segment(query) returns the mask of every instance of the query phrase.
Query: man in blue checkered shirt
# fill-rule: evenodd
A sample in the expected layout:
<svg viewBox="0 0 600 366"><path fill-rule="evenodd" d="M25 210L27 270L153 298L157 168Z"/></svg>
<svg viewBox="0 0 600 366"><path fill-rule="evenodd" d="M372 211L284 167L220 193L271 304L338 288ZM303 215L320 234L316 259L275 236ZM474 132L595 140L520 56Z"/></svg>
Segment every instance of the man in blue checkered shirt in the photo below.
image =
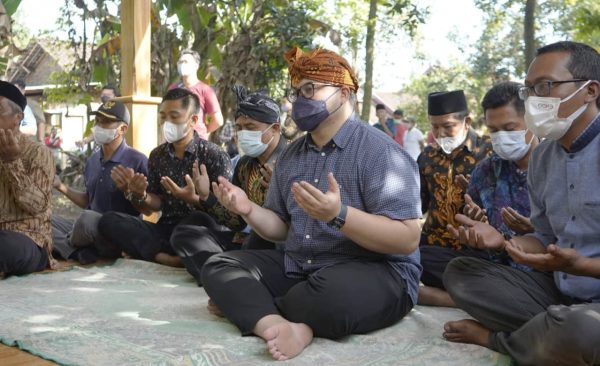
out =
<svg viewBox="0 0 600 366"><path fill-rule="evenodd" d="M233 251L212 256L203 268L202 283L214 303L208 309L219 310L246 335L255 334L264 339L271 354L276 360L286 360L299 354L312 341L313 337L338 338L355 333L365 333L390 326L405 316L415 304L421 270L418 250L420 205L418 168L413 159L396 143L382 132L370 127L353 114L358 83L347 61L333 52L321 49L306 53L294 48L286 54L290 69L292 88L288 97L293 104L292 116L299 128L309 134L292 143L278 159L270 185L265 205L261 207L251 202L242 190L223 179L213 185L214 194L226 208L239 215L264 239L284 243L284 250Z"/></svg>

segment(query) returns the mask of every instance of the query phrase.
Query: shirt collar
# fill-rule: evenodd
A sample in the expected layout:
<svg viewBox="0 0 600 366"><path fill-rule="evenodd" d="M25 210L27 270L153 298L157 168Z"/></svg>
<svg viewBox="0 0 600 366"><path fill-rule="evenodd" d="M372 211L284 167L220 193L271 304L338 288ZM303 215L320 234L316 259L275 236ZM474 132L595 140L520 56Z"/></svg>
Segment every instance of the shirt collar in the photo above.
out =
<svg viewBox="0 0 600 366"><path fill-rule="evenodd" d="M196 131L194 131L193 134L193 139L189 142L184 151L185 154L194 154L196 151L201 139L200 138ZM172 157L175 156L175 152L174 148L173 143L167 143L168 152Z"/></svg>
<svg viewBox="0 0 600 366"><path fill-rule="evenodd" d="M594 119L586 128L573 142L569 150L570 153L575 153L581 150L587 146L600 132L600 112Z"/></svg>
<svg viewBox="0 0 600 366"><path fill-rule="evenodd" d="M325 146L338 147L342 149L346 147L354 131L362 122L358 120L358 119L355 113L353 113L340 128L329 143ZM310 133L307 133L304 142L305 148L313 147L315 146L312 140Z"/></svg>
<svg viewBox="0 0 600 366"><path fill-rule="evenodd" d="M123 140L117 149L108 161L118 163L122 162L123 157L126 150L127 150L128 146L124 138ZM103 151L101 147L100 148L100 158L102 162L104 157L103 155Z"/></svg>

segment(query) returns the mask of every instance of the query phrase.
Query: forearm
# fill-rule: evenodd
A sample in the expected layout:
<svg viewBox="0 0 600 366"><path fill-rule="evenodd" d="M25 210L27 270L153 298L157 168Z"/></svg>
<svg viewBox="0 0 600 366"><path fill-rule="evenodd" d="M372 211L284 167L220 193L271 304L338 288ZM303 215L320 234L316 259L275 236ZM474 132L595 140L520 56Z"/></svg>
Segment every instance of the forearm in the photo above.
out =
<svg viewBox="0 0 600 366"><path fill-rule="evenodd" d="M251 204L252 209L248 215L242 215L242 218L251 226L253 230L263 238L270 241L277 242L283 241L286 239L289 228L287 224L272 211L264 208L254 203Z"/></svg>
<svg viewBox="0 0 600 366"><path fill-rule="evenodd" d="M161 211L162 202L160 196L153 193L147 193L144 199L140 202L136 202L132 200L132 204L134 208L143 214L148 216L155 212Z"/></svg>
<svg viewBox="0 0 600 366"><path fill-rule="evenodd" d="M394 220L387 217L368 213L348 206L346 222L341 231L345 235L354 242L366 249L379 253L392 254L411 254L418 246L420 238L420 227L417 219L403 220L404 221Z"/></svg>
<svg viewBox="0 0 600 366"><path fill-rule="evenodd" d="M43 141L45 136L46 123L44 122L39 122L41 123L37 124L37 140L41 142L42 141Z"/></svg>
<svg viewBox="0 0 600 366"><path fill-rule="evenodd" d="M56 189L71 201L81 208L86 209L89 203L89 198L87 194L88 193L77 191L69 187L62 183L61 185Z"/></svg>
<svg viewBox="0 0 600 366"><path fill-rule="evenodd" d="M517 245L521 247L524 252L533 254L542 253L546 253L546 247L536 238L532 236L519 236L512 239Z"/></svg>
<svg viewBox="0 0 600 366"><path fill-rule="evenodd" d="M600 259L596 258L585 257L581 257L576 263L572 271L567 271L570 273L575 275L582 276L592 277L600 279Z"/></svg>
<svg viewBox="0 0 600 366"><path fill-rule="evenodd" d="M220 111L209 115L209 124L207 125L207 129L208 133L210 133L214 131L220 127L223 123L223 117Z"/></svg>

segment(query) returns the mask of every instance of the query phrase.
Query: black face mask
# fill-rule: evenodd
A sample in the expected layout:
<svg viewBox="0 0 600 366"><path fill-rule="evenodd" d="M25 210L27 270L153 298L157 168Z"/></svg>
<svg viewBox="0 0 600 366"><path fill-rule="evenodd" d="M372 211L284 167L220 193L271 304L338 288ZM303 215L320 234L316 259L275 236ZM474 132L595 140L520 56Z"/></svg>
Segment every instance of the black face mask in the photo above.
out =
<svg viewBox="0 0 600 366"><path fill-rule="evenodd" d="M334 95L342 89L340 88L333 93L325 100L316 100L308 99L299 94L297 100L293 103L292 114L292 118L300 130L310 132L316 129L320 123L327 119L332 114L336 112L341 106L341 105L331 113L327 110L326 101L330 99Z"/></svg>

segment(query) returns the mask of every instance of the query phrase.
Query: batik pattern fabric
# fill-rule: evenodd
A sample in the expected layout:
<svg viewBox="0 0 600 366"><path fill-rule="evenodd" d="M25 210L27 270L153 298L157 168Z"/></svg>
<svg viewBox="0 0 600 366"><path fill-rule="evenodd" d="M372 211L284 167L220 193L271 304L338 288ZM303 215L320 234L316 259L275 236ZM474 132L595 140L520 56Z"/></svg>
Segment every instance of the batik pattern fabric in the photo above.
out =
<svg viewBox="0 0 600 366"><path fill-rule="evenodd" d="M450 233L447 229L447 225L458 226L455 217L456 213L461 213L464 206L464 198L465 190L454 180L459 174L469 178L476 165L492 153L491 139L487 136L480 137L470 128L467 137L464 143L450 154L446 154L437 144L427 146L418 159L419 170L421 179L421 196L423 213L427 213L427 217L422 230L421 245L435 245L443 247L450 247L459 251L463 246Z"/></svg>

